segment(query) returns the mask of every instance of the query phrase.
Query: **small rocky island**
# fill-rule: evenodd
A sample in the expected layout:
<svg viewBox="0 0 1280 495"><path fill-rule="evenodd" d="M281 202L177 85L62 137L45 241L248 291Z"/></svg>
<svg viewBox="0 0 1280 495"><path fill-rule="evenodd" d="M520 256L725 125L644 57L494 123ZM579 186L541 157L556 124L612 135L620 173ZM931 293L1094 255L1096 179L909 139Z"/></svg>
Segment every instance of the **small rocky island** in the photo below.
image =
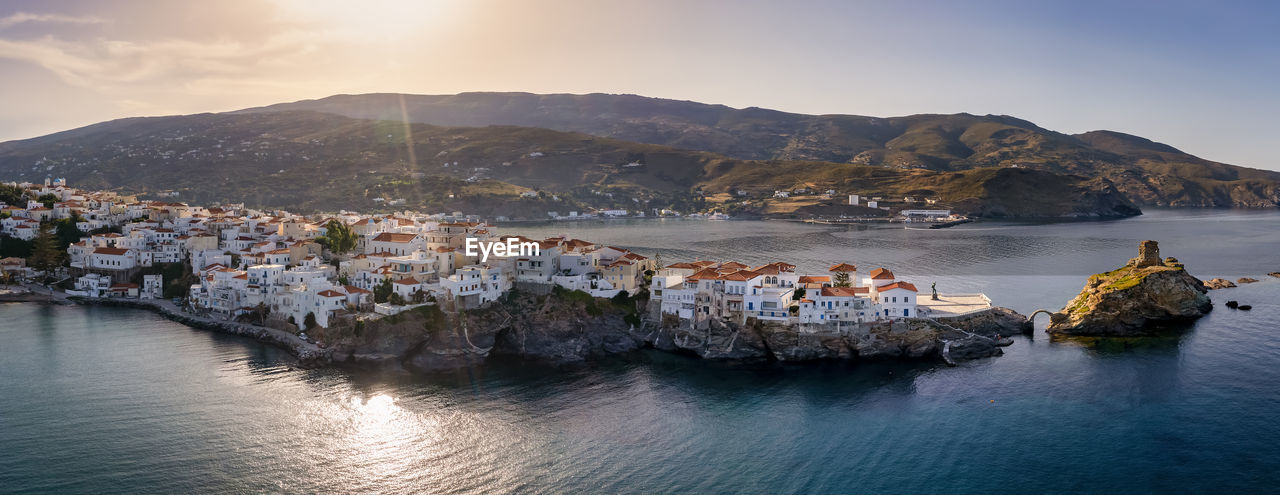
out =
<svg viewBox="0 0 1280 495"><path fill-rule="evenodd" d="M1185 267L1173 257L1161 259L1157 241L1147 240L1141 242L1138 256L1119 269L1091 276L1085 288L1060 312L1052 314L1047 333L1058 335L1107 336L1134 336L1154 334L1164 325L1195 320L1212 310L1212 303L1203 282L1185 271Z"/></svg>

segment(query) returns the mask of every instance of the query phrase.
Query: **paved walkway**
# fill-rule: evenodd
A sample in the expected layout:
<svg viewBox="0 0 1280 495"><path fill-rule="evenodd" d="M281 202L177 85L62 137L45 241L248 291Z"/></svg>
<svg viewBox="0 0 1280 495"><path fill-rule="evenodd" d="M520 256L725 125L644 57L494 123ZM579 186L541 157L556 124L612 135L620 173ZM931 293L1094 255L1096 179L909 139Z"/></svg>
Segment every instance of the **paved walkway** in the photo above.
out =
<svg viewBox="0 0 1280 495"><path fill-rule="evenodd" d="M939 294L939 300L933 300L930 294L921 294L916 304L926 317L945 317L961 315L987 309L991 307L990 301L981 294ZM927 309L928 313L923 312Z"/></svg>

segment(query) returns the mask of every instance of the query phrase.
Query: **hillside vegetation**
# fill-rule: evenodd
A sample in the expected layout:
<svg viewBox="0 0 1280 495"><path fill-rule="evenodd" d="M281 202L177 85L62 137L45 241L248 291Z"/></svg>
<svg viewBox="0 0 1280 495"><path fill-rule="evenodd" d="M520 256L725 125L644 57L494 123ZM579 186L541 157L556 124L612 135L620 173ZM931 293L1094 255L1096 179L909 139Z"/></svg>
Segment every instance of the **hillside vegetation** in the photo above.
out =
<svg viewBox="0 0 1280 495"><path fill-rule="evenodd" d="M455 95L410 95L388 94L342 95L244 110L248 112L308 109L359 118L401 120L404 114L410 121L447 126L513 125L554 129L714 153L743 160L791 160L862 164L886 168L955 171L982 168L1020 167L1106 179L1136 203L1163 206L1275 206L1280 200L1280 173L1228 165L1205 160L1139 137L1107 131L1070 135L1047 130L1021 119L999 115L920 115L884 118L849 115L804 115L757 108L736 109L727 106L626 95L588 94L466 93Z"/></svg>
<svg viewBox="0 0 1280 495"><path fill-rule="evenodd" d="M530 219L606 206L645 211L667 208L686 212L716 209L745 216L869 215L877 212L839 204L845 193L900 201L904 196L935 199L940 206L983 216L1120 216L1137 214L1139 205L1275 207L1280 201L1280 174L1207 161L1139 137L1105 131L1066 136L1013 117L958 114L881 118L844 115L808 115L624 95L536 95L520 93L466 93L448 96L382 94L337 96L228 113L122 119L26 140L0 143L0 180L40 181L49 176L66 177L76 185L197 203L232 202L305 211L347 209L367 211L403 207ZM772 198L774 190L836 191L835 197Z"/></svg>
<svg viewBox="0 0 1280 495"><path fill-rule="evenodd" d="M1109 193L1099 181L1042 171L981 169L952 172L888 168L859 164L780 160L738 160L714 154L546 129L508 126L449 127L358 119L317 112L292 111L125 119L34 139L0 144L0 174L10 179L38 181L47 176L65 177L78 186L124 191L199 203L230 202L304 210L375 209L386 205L373 199L405 199L405 206L433 210L455 210L517 218L540 218L547 212L609 206L632 209L673 208L688 211L715 207L718 201L736 204L744 192L759 198L796 187L860 192L865 195L936 197L969 213L1001 216L1122 215L1137 213L1123 197L1113 193L1100 201L1094 191ZM737 213L788 213L760 204L734 205Z"/></svg>

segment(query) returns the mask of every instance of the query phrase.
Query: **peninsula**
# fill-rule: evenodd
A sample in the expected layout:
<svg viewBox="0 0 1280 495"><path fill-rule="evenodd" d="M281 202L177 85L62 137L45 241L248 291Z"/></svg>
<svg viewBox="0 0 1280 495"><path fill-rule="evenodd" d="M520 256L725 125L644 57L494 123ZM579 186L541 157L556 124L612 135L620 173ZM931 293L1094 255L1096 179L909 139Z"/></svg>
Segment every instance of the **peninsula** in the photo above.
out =
<svg viewBox="0 0 1280 495"><path fill-rule="evenodd" d="M38 280L61 287L60 295L85 303L146 307L188 324L254 337L283 346L309 361L393 364L428 370L468 365L493 356L511 355L545 362L564 363L649 347L715 359L802 361L826 359L936 359L949 362L998 355L1008 336L1024 331L1028 322L1019 314L993 306L984 294L921 294L914 284L881 267L860 278L858 266L845 262L833 264L822 274L801 274L793 264L778 261L752 266L740 262L699 260L667 264L624 248L565 237L540 239L498 235L496 228L473 216L401 212L389 215L366 215L350 212L308 217L281 210L261 211L239 205L201 207L175 202L143 201L109 192L80 190L59 179L40 184L20 183L5 185L24 201L4 206L4 234L29 248L24 258L6 259L6 280Z"/></svg>

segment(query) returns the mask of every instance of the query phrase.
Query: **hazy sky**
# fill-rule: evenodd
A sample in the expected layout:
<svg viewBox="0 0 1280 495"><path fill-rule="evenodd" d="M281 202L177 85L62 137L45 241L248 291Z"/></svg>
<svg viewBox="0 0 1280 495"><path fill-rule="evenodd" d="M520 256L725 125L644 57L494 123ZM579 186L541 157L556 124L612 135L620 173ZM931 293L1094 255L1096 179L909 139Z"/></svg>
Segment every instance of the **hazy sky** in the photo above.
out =
<svg viewBox="0 0 1280 495"><path fill-rule="evenodd" d="M1067 1L822 2L818 1L750 2L676 0L591 1L367 0L345 2L317 0L115 1L0 0L0 140L30 137L118 117L220 111L340 93L389 92L444 94L466 91L592 92L625 93L809 113L846 113L881 116L957 112L1011 114L1064 133L1108 129L1142 135L1212 160L1280 170L1280 162L1267 153L1280 131L1280 10L1270 3Z"/></svg>

